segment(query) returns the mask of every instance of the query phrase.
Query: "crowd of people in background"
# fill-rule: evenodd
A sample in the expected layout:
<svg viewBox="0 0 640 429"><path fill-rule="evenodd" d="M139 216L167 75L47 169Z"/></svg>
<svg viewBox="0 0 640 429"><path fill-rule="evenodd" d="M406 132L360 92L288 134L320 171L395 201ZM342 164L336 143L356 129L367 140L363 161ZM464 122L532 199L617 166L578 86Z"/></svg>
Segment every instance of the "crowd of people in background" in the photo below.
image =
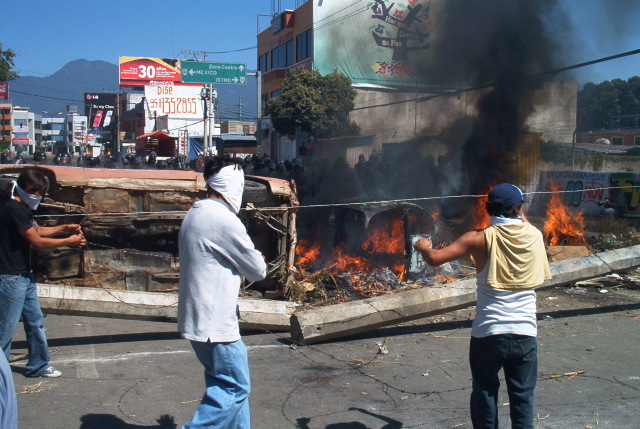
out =
<svg viewBox="0 0 640 429"><path fill-rule="evenodd" d="M241 158L245 174L258 176L278 178L295 182L297 194L302 204L323 204L341 202L369 201L391 199L423 198L438 195L450 175L447 171L448 159L440 156L437 160L432 156L423 157L419 154L391 160L386 159L379 153L374 153L367 158L361 154L356 164L351 166L343 155L334 159L307 156L282 160L273 159L265 155L247 155ZM36 152L32 156L3 152L0 162L4 164L25 164L29 163L111 168L145 168L202 171L205 157L185 161L184 157L158 158L154 151L144 156L131 153L125 155L118 163L114 156L106 156L72 155L68 153L57 154L52 158L48 158L46 153ZM413 177L421 180L406 180Z"/></svg>
<svg viewBox="0 0 640 429"><path fill-rule="evenodd" d="M439 157L437 161L431 156L423 157L418 154L408 159L385 160L380 153L373 153L367 160L364 155L360 155L357 163L352 167L342 155L333 160L326 158L313 158L309 161L296 158L291 160L277 161L261 155L254 155L245 158L245 174L278 178L295 181L298 196L302 204L321 204L341 202L370 201L388 199L400 199L435 196L439 194L439 184L446 180L447 158ZM406 180L413 177L417 178L414 180Z"/></svg>

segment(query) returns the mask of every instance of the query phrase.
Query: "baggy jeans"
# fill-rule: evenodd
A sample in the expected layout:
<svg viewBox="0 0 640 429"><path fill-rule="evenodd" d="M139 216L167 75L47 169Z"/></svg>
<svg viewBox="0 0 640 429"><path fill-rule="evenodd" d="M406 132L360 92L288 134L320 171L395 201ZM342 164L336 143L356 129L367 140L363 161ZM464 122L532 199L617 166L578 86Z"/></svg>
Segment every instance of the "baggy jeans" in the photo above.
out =
<svg viewBox="0 0 640 429"><path fill-rule="evenodd" d="M509 399L512 428L525 429L533 428L534 404L534 394L537 378L537 343L535 337L512 334L501 334L479 338L471 337L469 357L472 376L473 387L470 402L471 417L474 428L498 429L498 413L497 406L499 385L499 371L503 368Z"/></svg>
<svg viewBox="0 0 640 429"><path fill-rule="evenodd" d="M0 344L8 361L10 357L12 338L17 329L20 317L22 315L28 350L29 357L26 367L25 375L31 377L37 377L47 368L50 357L47 341L43 324L43 316L38 299L36 286L31 275L0 275Z"/></svg>
<svg viewBox="0 0 640 429"><path fill-rule="evenodd" d="M249 395L250 391L250 379L247 350L242 340L229 343L217 343L190 341L199 361L203 364L205 377L206 391L191 421L183 426L183 429L208 428L233 429L250 429Z"/></svg>

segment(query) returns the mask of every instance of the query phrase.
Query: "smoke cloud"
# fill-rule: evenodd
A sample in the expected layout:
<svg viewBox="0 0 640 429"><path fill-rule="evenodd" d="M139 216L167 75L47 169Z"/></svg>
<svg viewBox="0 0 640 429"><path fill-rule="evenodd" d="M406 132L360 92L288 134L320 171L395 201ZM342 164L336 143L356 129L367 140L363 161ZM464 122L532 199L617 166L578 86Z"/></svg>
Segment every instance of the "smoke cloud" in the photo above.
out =
<svg viewBox="0 0 640 429"><path fill-rule="evenodd" d="M479 2L460 0L433 1L434 37L425 74L428 81L455 88L481 88L476 105L477 115L471 119L469 134L465 135L454 129L449 131L449 140L452 145L450 164L462 168L464 177L457 176L465 183L451 184L450 188L477 193L485 192L489 186L504 181L514 181L504 164L527 130L525 123L527 118L535 109L534 91L542 82L531 77L558 67L567 36L559 25L565 17L556 0L491 0ZM461 126L459 120L453 127Z"/></svg>

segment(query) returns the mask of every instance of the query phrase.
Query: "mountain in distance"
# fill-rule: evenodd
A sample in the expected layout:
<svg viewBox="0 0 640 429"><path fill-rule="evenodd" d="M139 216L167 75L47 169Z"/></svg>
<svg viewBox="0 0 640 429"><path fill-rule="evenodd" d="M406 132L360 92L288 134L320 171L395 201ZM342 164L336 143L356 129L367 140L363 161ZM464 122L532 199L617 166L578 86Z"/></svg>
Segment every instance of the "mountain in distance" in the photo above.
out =
<svg viewBox="0 0 640 429"><path fill-rule="evenodd" d="M68 105L77 106L79 115L84 113L84 93L102 93L115 92L119 87L119 66L102 60L90 61L82 59L69 62L52 75L44 77L24 76L9 83L11 101L14 106L28 107L30 111L46 116L43 111L54 115L59 112L65 114ZM218 96L219 113L218 118L223 121L241 119L255 122L257 109L257 84L255 76L247 76L247 85L215 85Z"/></svg>

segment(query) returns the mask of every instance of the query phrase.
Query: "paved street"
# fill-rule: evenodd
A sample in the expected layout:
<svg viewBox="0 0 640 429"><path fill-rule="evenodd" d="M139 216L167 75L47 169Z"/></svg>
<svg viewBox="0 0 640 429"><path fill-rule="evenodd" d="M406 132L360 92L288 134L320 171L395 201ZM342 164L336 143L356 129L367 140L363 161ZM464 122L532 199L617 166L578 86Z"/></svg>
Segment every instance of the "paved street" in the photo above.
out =
<svg viewBox="0 0 640 429"><path fill-rule="evenodd" d="M470 324L467 310L452 316L419 321L313 346L292 347L284 334L245 331L244 338L249 348L253 385L251 401L253 428L357 428L469 428L468 403L470 380L467 358ZM59 379L27 379L20 373L26 361L20 358L12 363L18 396L20 428L169 428L181 425L190 419L203 391L202 371L187 341L179 338L172 323L50 315L45 320L53 356L52 364L64 373ZM637 428L640 416L640 302L636 296L608 301L606 296L589 308L567 309L542 306L542 312L554 318L539 323L540 375L537 390L537 428ZM508 427L508 400L505 390L500 397L501 427ZM14 343L13 357L26 352L21 332ZM382 347L388 354L377 354ZM566 293L559 290L546 295Z"/></svg>

